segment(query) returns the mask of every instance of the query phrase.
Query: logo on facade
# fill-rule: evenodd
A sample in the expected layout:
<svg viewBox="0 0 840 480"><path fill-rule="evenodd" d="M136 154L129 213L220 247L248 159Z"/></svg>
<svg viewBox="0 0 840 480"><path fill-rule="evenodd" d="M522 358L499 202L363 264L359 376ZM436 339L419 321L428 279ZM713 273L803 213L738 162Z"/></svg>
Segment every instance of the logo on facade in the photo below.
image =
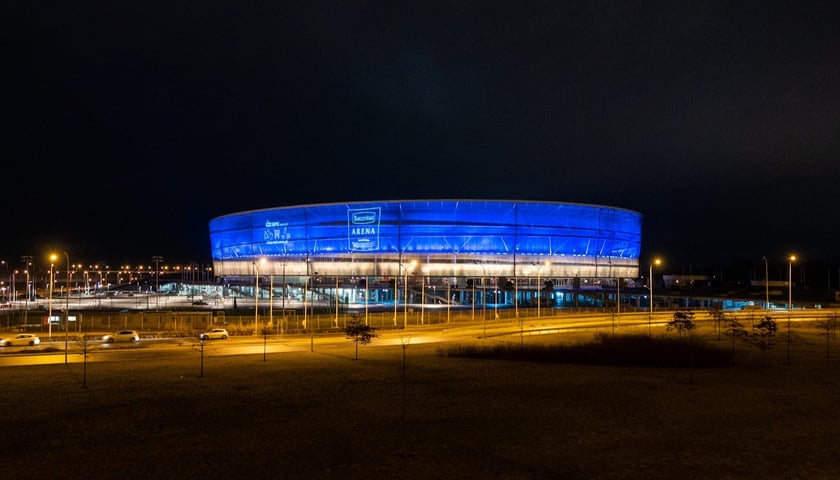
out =
<svg viewBox="0 0 840 480"><path fill-rule="evenodd" d="M283 223L275 221L267 221L265 223L265 228L263 232L263 239L266 244L287 244L292 235L288 230L288 223Z"/></svg>
<svg viewBox="0 0 840 480"><path fill-rule="evenodd" d="M375 251L379 250L379 245L380 207L360 209L348 209L348 242L350 251Z"/></svg>

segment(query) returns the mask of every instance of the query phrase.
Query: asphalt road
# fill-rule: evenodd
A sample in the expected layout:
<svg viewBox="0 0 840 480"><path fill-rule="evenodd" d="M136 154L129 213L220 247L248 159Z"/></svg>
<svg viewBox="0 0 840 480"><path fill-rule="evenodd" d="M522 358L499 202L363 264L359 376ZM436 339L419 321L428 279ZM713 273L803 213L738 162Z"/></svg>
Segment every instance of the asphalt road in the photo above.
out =
<svg viewBox="0 0 840 480"><path fill-rule="evenodd" d="M173 338L152 338L145 336L136 344L119 343L107 344L95 339L85 343L65 338L60 332L48 339L41 338L41 344L33 347L0 347L0 367L7 366L116 361L133 361L152 358L159 359L200 355L217 356L268 354L313 350L326 351L347 346L351 341L342 334L247 336L236 336L223 340L200 341L196 338L185 337ZM646 313L624 314L618 317L607 314L564 315L540 318L524 318L519 321L488 321L456 326L438 325L415 327L400 331L382 331L366 348L372 348L408 344L440 343L473 340L478 338L602 331L647 332L651 327L660 331L673 316L673 312L661 312L651 317ZM836 318L837 312L833 310L803 310L792 316L792 322L798 322ZM751 317L749 313L737 312L731 314L743 316L742 322ZM776 317L777 322L784 322L787 316ZM696 322L709 322L704 317Z"/></svg>

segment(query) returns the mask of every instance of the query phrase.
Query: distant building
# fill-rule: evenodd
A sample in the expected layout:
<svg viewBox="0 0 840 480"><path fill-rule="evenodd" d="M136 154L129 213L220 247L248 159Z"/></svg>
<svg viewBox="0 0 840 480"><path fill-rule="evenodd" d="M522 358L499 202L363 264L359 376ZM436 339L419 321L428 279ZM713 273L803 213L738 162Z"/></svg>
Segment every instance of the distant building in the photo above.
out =
<svg viewBox="0 0 840 480"><path fill-rule="evenodd" d="M708 275L663 275L663 281L666 288L679 288L702 287L707 286L710 279Z"/></svg>

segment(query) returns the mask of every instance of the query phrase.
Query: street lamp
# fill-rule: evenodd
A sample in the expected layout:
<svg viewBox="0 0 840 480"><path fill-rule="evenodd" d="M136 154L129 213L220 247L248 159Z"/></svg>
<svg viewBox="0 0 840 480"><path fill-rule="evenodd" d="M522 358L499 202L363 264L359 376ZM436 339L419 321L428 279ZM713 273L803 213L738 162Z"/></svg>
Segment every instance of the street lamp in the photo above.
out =
<svg viewBox="0 0 840 480"><path fill-rule="evenodd" d="M11 294L11 284L8 289L4 285L2 289L2 299L5 301L7 297L7 290L10 297ZM8 274L9 266L6 261L6 260L0 260L0 265L2 265L6 270ZM0 285L1 285L6 281L5 280L1 281L0 280ZM12 305L11 302L10 305Z"/></svg>
<svg viewBox="0 0 840 480"><path fill-rule="evenodd" d="M282 290L282 308L281 331L281 335L284 335L286 314L285 309L285 304L287 292L286 275L286 261L284 258L283 262L282 281L283 285Z"/></svg>
<svg viewBox="0 0 840 480"><path fill-rule="evenodd" d="M405 330L407 327L407 320L408 290L408 277L409 269L405 267L404 288L404 322L403 329ZM417 260L412 260L410 266L411 264L411 270L413 271L417 264Z"/></svg>
<svg viewBox="0 0 840 480"><path fill-rule="evenodd" d="M765 255L761 258L764 262L765 268L765 275L764 279L765 287L765 311L769 309L769 289L768 280L769 282L768 275L769 271L768 264L768 260Z"/></svg>
<svg viewBox="0 0 840 480"><path fill-rule="evenodd" d="M269 325L273 325L273 304L274 302L273 297L273 288L274 290L273 284L274 280L273 275L269 275Z"/></svg>
<svg viewBox="0 0 840 480"><path fill-rule="evenodd" d="M537 285L536 295L537 305L537 317L540 318L540 307L541 301L540 296L541 274L541 268L544 266L549 266L549 262L545 261L543 264L537 267L538 278Z"/></svg>
<svg viewBox="0 0 840 480"><path fill-rule="evenodd" d="M654 306L653 283L653 265L659 266L661 264L661 260L659 258L655 258L653 262L650 264L649 273L649 284L650 296L649 319L648 325L649 327L649 337L651 334L651 323L653 312Z"/></svg>
<svg viewBox="0 0 840 480"><path fill-rule="evenodd" d="M499 320L498 311L498 297L499 291L498 276L496 276L495 279L494 286L495 284L494 293L494 314L495 320Z"/></svg>
<svg viewBox="0 0 840 480"><path fill-rule="evenodd" d="M485 285L486 273L486 268L484 264L475 262L481 266L483 274L482 279L482 285L481 289L482 293L482 319L483 331L482 338L486 338L486 289Z"/></svg>
<svg viewBox="0 0 840 480"><path fill-rule="evenodd" d="M791 361L790 357L791 335L791 327L792 303L792 263L797 260L797 256L792 254L788 257L789 263L788 281L789 291L788 311L787 328L787 364L790 365Z"/></svg>
<svg viewBox="0 0 840 480"><path fill-rule="evenodd" d="M261 263L265 263L265 259L263 257L259 262L255 261L253 262L255 273L255 287L254 291L255 301L255 321L254 334L255 336L259 334L259 320L258 316L259 294L259 267Z"/></svg>
<svg viewBox="0 0 840 480"><path fill-rule="evenodd" d="M451 311L452 296L451 295L451 282L450 278L446 278L447 292L447 303L446 301L447 309L447 324L449 324L451 319L450 317Z"/></svg>
<svg viewBox="0 0 840 480"><path fill-rule="evenodd" d="M472 298L471 317L471 322L474 322L475 310L475 288L476 280L474 276L472 279L472 293L471 300Z"/></svg>
<svg viewBox="0 0 840 480"><path fill-rule="evenodd" d="M306 257L306 281L304 291L304 325L309 328L310 336L310 351L314 353L314 331L315 327L314 306L315 296L314 298L315 289L315 285L313 281L313 275L318 275L318 271L314 271L314 267L310 258ZM307 303L306 305L307 288L312 281L311 290L313 294L312 300L310 303L312 310L310 317L310 323L307 323Z"/></svg>
<svg viewBox="0 0 840 480"><path fill-rule="evenodd" d="M369 325L369 293L370 295L369 288L369 283L370 277L366 275L365 278L365 289L364 293L365 297L365 325Z"/></svg>
<svg viewBox="0 0 840 480"><path fill-rule="evenodd" d="M335 276L336 285L335 286L335 314L334 323L336 328L338 328L339 320L339 309L340 305L339 298L340 279L338 273ZM365 281L367 284L367 275ZM365 320L367 323L367 314Z"/></svg>
<svg viewBox="0 0 840 480"><path fill-rule="evenodd" d="M306 275L304 280L303 299L303 306L304 316L303 323L304 331L310 325L306 322L308 321L307 313L308 309L307 302L307 295L309 286L310 278L310 260L307 256L306 261Z"/></svg>
<svg viewBox="0 0 840 480"><path fill-rule="evenodd" d="M31 300L31 296L30 271L27 263L27 269L25 270L26 278L26 300L24 312L24 324L28 324L28 311L29 303Z"/></svg>
<svg viewBox="0 0 840 480"><path fill-rule="evenodd" d="M797 259L796 255L790 255L788 259L789 261L789 272L788 279L789 291L789 295L788 310L791 311L792 309L792 263L796 261Z"/></svg>
<svg viewBox="0 0 840 480"><path fill-rule="evenodd" d="M18 272L18 270L13 270L12 273L12 297L10 305L14 306L15 304L18 300L16 289L16 276Z"/></svg>
<svg viewBox="0 0 840 480"><path fill-rule="evenodd" d="M621 292L621 274L617 272L616 281L616 315L615 313L616 322L613 322L613 336L615 333L615 323L620 321L620 314Z"/></svg>
<svg viewBox="0 0 840 480"><path fill-rule="evenodd" d="M48 301L48 337L51 338L52 324L52 300L54 275L53 271L54 267L54 263L58 257L54 254L50 254L50 274L49 278Z"/></svg>
<svg viewBox="0 0 840 480"><path fill-rule="evenodd" d="M69 363L68 362L68 345L69 323L69 301L70 295L71 273L69 254L66 252L63 253L67 261L67 288L65 306L65 364Z"/></svg>
<svg viewBox="0 0 840 480"><path fill-rule="evenodd" d="M24 315L24 324L28 324L28 307L32 297L30 281L30 271L32 263L33 257L31 256L22 256L21 259L24 262L26 278L26 299Z"/></svg>
<svg viewBox="0 0 840 480"><path fill-rule="evenodd" d="M425 306L425 300L426 278L426 270L424 266L421 270L421 309L420 322L422 326L424 324Z"/></svg>
<svg viewBox="0 0 840 480"><path fill-rule="evenodd" d="M159 263L165 259L161 256L153 256L152 259L155 263L155 276L156 282L155 289L156 311L158 310L159 306Z"/></svg>
<svg viewBox="0 0 840 480"><path fill-rule="evenodd" d="M514 265L513 273L514 295L515 318L519 318L518 301L518 281L516 268Z"/></svg>

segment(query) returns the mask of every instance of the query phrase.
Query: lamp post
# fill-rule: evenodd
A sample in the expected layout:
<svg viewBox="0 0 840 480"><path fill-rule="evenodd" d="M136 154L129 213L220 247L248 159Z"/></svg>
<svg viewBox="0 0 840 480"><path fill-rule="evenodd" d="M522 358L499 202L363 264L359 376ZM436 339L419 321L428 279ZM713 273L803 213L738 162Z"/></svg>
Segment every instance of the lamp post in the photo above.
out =
<svg viewBox="0 0 840 480"><path fill-rule="evenodd" d="M69 301L70 293L71 273L69 255L66 251L64 255L67 261L67 290L65 300L65 364L69 363L68 362L68 346L69 324Z"/></svg>
<svg viewBox="0 0 840 480"><path fill-rule="evenodd" d="M450 316L451 314L451 303L452 298L451 297L451 287L450 283L451 283L450 279L446 279L447 291L447 324L449 324L451 320Z"/></svg>
<svg viewBox="0 0 840 480"><path fill-rule="evenodd" d="M764 279L765 289L765 311L769 309L769 286L768 282L769 280L768 275L769 271L768 264L768 260L765 255L761 258L764 262L765 268L765 275Z"/></svg>
<svg viewBox="0 0 840 480"><path fill-rule="evenodd" d="M653 283L653 265L659 266L661 264L661 260L656 257L649 267L649 284L650 296L649 319L648 325L649 327L649 337L651 334L651 325L654 306Z"/></svg>
<svg viewBox="0 0 840 480"><path fill-rule="evenodd" d="M79 280L75 280L75 286L77 290L77 303L81 309L82 299L82 288L79 284ZM76 272L81 272L81 278L84 283L84 275L85 273L83 269L83 265L79 264L72 265Z"/></svg>
<svg viewBox="0 0 840 480"><path fill-rule="evenodd" d="M499 288L498 281L498 277L497 275L494 285L495 285L494 292L494 316L495 320L499 320L498 311L498 300Z"/></svg>
<svg viewBox="0 0 840 480"><path fill-rule="evenodd" d="M486 303L487 299L486 292L486 267L482 264L483 275L482 278L482 285L481 289L482 297L482 318L484 326L485 334L486 336Z"/></svg>
<svg viewBox="0 0 840 480"><path fill-rule="evenodd" d="M11 296L11 284L8 289L7 287L6 289L5 284L2 289L2 300L4 301L9 297ZM0 265L2 265L6 270L8 274L9 267L6 261L7 260L0 260ZM2 284L6 281L5 280L1 281L0 280L0 285L4 285ZM10 303L11 307L12 303Z"/></svg>
<svg viewBox="0 0 840 480"><path fill-rule="evenodd" d="M309 326L307 322L308 319L307 314L307 291L309 286L310 272L310 260L307 256L306 261L306 275L304 280L303 299L303 306L304 316L303 323L304 331Z"/></svg>
<svg viewBox="0 0 840 480"><path fill-rule="evenodd" d="M156 281L155 288L156 312L159 308L159 266L160 262L165 259L161 256L153 256L152 259L155 263L155 279Z"/></svg>
<svg viewBox="0 0 840 480"><path fill-rule="evenodd" d="M308 256L306 260L307 276L304 291L304 323L307 318L306 313L307 309L306 300L307 288L306 288L312 279L310 272L312 265L311 260ZM314 309L314 304L313 309L310 319L311 324L305 323L305 325L309 328L310 336L310 351L314 353L314 330L315 326ZM312 290L314 295L314 283L313 282ZM319 273L313 270L315 275ZM310 304L314 302L314 297L313 295L313 300Z"/></svg>
<svg viewBox="0 0 840 480"><path fill-rule="evenodd" d="M30 273L28 265L25 271L26 277L26 297L24 313L24 324L28 324L28 308L31 297Z"/></svg>
<svg viewBox="0 0 840 480"><path fill-rule="evenodd" d="M370 277L366 275L365 278L365 293L364 291L365 299L365 325L369 325L369 283Z"/></svg>
<svg viewBox="0 0 840 480"><path fill-rule="evenodd" d="M537 317L540 318L540 307L541 301L540 297L541 275L541 268L544 266L549 266L549 262L545 261L543 264L537 267L538 278L536 294L537 306Z"/></svg>
<svg viewBox="0 0 840 480"><path fill-rule="evenodd" d="M613 335L615 335L615 323L620 321L620 314L621 292L621 278L620 274L617 274L616 281L616 322L613 323Z"/></svg>
<svg viewBox="0 0 840 480"><path fill-rule="evenodd" d="M425 306L425 291L426 287L425 283L426 277L425 267L421 269L421 311L420 322L422 326L424 324Z"/></svg>
<svg viewBox="0 0 840 480"><path fill-rule="evenodd" d="M472 296L471 317L471 321L474 322L475 310L475 277L473 277L472 280Z"/></svg>
<svg viewBox="0 0 840 480"><path fill-rule="evenodd" d="M56 254L50 254L50 273L49 277L48 300L48 337L51 338L52 324L52 300L53 286L54 272L53 274L54 267L54 263L57 258Z"/></svg>
<svg viewBox="0 0 840 480"><path fill-rule="evenodd" d="M485 285L486 275L486 268L484 264L479 263L482 269L483 274L482 279L482 285L481 289L482 295L482 315L483 333L482 338L486 338L486 289Z"/></svg>
<svg viewBox="0 0 840 480"><path fill-rule="evenodd" d="M798 259L795 255L790 255L788 259L789 261L788 283L789 287L789 293L788 310L791 311L792 309L792 263Z"/></svg>
<svg viewBox="0 0 840 480"><path fill-rule="evenodd" d="M514 265L513 273L514 293L514 297L515 317L519 319L518 300L518 279L517 275L516 266Z"/></svg>
<svg viewBox="0 0 840 480"><path fill-rule="evenodd" d="M254 324L255 322L254 333L255 336L259 334L259 320L258 316L259 296L259 263L266 261L262 258L258 264L257 260L252 262L254 267L255 275L255 287L254 291L255 301L255 317Z"/></svg>
<svg viewBox="0 0 840 480"><path fill-rule="evenodd" d="M339 300L339 286L340 288L339 280L339 276L337 273L335 276L336 283L335 290L335 313L334 324L336 328L338 328L339 320L339 309L340 305ZM367 315L366 317L366 323L367 321ZM367 283L367 276L366 281Z"/></svg>
<svg viewBox="0 0 840 480"><path fill-rule="evenodd" d="M30 301L32 297L30 281L30 271L32 263L33 257L31 256L22 256L21 259L24 262L26 278L26 300L24 312L24 324L28 324L28 306Z"/></svg>
<svg viewBox="0 0 840 480"><path fill-rule="evenodd" d="M16 276L18 272L18 270L13 270L12 273L12 283L11 287L12 291L12 295L10 303L10 305L14 307L16 302L17 302L16 281Z"/></svg>
<svg viewBox="0 0 840 480"><path fill-rule="evenodd" d="M6 260L0 260L0 264L2 264L5 269L9 279L10 283L8 286L3 285L3 301L7 301L11 309L14 305L13 298L14 281L13 280L13 271L10 272L10 267ZM0 281L0 286L6 281ZM7 317L7 324L8 322L8 315Z"/></svg>
<svg viewBox="0 0 840 480"><path fill-rule="evenodd" d="M283 262L282 281L283 285L282 290L282 317L280 322L281 326L281 337L284 333L285 327L285 316L286 318L285 305L286 297L287 293L286 288L287 288L286 281L286 261L284 258Z"/></svg>
<svg viewBox="0 0 840 480"><path fill-rule="evenodd" d="M788 277L789 295L788 308L787 331L787 346L786 361L789 366L791 363L790 353L791 341L791 327L792 303L792 263L797 260L796 255L791 255L788 257L789 265Z"/></svg>
<svg viewBox="0 0 840 480"><path fill-rule="evenodd" d="M541 266L537 266L537 271L538 275L537 280L538 278L536 287L535 298L537 302L537 318L541 317L540 316L540 294L541 272Z"/></svg>
<svg viewBox="0 0 840 480"><path fill-rule="evenodd" d="M403 329L405 330L407 327L407 320L408 290L408 277L409 269L405 267L404 288L404 322ZM412 259L411 265L411 269L412 271L417 264L417 261Z"/></svg>
<svg viewBox="0 0 840 480"><path fill-rule="evenodd" d="M398 300L399 286L398 281L401 274L402 265L401 260L398 260L398 270L397 274L393 279L394 287L393 291L394 301L394 308L393 325L396 329L397 325L398 305Z"/></svg>

